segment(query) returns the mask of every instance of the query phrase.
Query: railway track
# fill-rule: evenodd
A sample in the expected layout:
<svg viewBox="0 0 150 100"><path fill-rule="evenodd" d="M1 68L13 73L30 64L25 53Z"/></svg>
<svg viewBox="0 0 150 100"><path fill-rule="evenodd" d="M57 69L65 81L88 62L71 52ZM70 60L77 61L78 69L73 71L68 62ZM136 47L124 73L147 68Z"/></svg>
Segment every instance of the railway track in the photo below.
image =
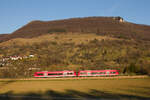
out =
<svg viewBox="0 0 150 100"><path fill-rule="evenodd" d="M0 81L7 80L5 81L10 80L76 80L89 79L132 79L145 78L149 78L149 76L145 75L140 75L138 76L120 76L106 77L63 77L59 78L61 77L55 78L16 78L10 79L12 78L6 78L0 79Z"/></svg>

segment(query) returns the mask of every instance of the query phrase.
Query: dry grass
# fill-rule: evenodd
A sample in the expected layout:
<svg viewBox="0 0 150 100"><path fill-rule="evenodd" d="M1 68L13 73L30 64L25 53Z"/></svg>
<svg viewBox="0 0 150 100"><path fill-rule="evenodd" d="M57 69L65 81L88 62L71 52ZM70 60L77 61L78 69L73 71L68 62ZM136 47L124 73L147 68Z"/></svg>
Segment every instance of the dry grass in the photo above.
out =
<svg viewBox="0 0 150 100"><path fill-rule="evenodd" d="M73 42L77 44L84 43L85 43L92 40L96 39L100 40L104 39L105 40L119 40L116 38L114 38L106 36L99 36L95 34L85 33L84 34L78 33L62 33L60 34L52 34L44 35L37 37L29 39L22 38L18 38L14 39L1 43L0 42L0 46L10 46L15 44L18 45L32 45L34 43L40 43L46 41L54 41L60 43L66 43Z"/></svg>
<svg viewBox="0 0 150 100"><path fill-rule="evenodd" d="M112 94L116 95L116 94L129 96L146 97L150 98L150 78L131 79L125 79L117 78L115 79L64 79L66 80L61 79L55 80L56 79L46 80L47 79L41 80L0 80L0 94L4 94L10 92L11 90L13 94L26 94L30 93L41 94L43 95L47 91L55 91L59 92L64 93L68 90L78 91L84 93L90 93L91 90L102 91L100 92ZM96 94L99 95L101 94Z"/></svg>

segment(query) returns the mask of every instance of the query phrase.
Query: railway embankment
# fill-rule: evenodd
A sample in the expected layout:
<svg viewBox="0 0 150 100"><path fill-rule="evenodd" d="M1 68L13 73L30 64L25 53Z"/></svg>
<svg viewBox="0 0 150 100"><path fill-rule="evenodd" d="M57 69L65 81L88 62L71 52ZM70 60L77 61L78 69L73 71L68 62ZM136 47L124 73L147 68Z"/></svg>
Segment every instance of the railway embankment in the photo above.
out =
<svg viewBox="0 0 150 100"><path fill-rule="evenodd" d="M150 78L150 76L146 75L139 75L135 76L120 76L106 77L108 76L102 77L68 77L54 78L1 78L0 81L4 81L15 80L75 80L90 79L137 79L146 78Z"/></svg>

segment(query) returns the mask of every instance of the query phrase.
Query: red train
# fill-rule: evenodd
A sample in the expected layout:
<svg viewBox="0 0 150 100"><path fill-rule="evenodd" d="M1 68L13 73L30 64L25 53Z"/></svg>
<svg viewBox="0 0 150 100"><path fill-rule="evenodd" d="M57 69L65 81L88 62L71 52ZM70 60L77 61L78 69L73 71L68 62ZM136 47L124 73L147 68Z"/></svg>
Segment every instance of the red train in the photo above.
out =
<svg viewBox="0 0 150 100"><path fill-rule="evenodd" d="M34 77L79 77L94 76L114 76L119 75L119 74L118 70L85 70L83 71L76 72L74 71L48 71L36 72L34 73Z"/></svg>
<svg viewBox="0 0 150 100"><path fill-rule="evenodd" d="M77 76L75 71L44 71L40 72L35 72L34 77L72 77Z"/></svg>
<svg viewBox="0 0 150 100"><path fill-rule="evenodd" d="M78 76L111 76L118 75L119 74L118 70L87 70L85 71L79 71Z"/></svg>

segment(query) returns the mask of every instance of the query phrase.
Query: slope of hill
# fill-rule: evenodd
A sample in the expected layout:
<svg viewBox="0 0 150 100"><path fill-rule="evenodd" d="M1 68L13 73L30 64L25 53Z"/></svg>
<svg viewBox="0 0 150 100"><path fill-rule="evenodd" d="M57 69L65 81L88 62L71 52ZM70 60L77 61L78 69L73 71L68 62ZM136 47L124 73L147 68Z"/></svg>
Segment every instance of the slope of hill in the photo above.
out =
<svg viewBox="0 0 150 100"><path fill-rule="evenodd" d="M107 36L99 36L101 35L97 36L96 34L87 33L83 34L79 33L67 33L63 34L63 33L61 34L49 34L36 37L27 39L25 38L19 38L13 39L0 43L0 47L10 47L14 45L20 46L25 45L32 45L36 43L39 44L43 42L50 42L65 43L73 43L77 44L86 43L89 41L96 39L101 41L102 40L121 40L121 39L109 37Z"/></svg>
<svg viewBox="0 0 150 100"><path fill-rule="evenodd" d="M4 40L4 38L8 36L8 34L0 34L0 41L3 40Z"/></svg>
<svg viewBox="0 0 150 100"><path fill-rule="evenodd" d="M118 17L91 17L87 18L78 18L62 20L45 22L39 21L33 21L9 35L1 35L0 52L0 77L32 77L34 71L39 71L37 70L28 70L33 68L43 70L83 70L114 69L118 69L121 74L133 75L134 74L150 74L150 30L150 26L140 25L122 21L122 18ZM11 57L23 57L23 59L15 60L10 60ZM34 58L25 58L29 55L34 55Z"/></svg>
<svg viewBox="0 0 150 100"><path fill-rule="evenodd" d="M75 18L62 20L50 21L33 21L31 22L19 29L4 38L0 38L0 41L4 41L9 40L13 38L30 38L45 34L51 34L49 33L60 32L58 33L65 32L71 32L90 33L96 33L99 35L108 35L113 37L126 38L131 39L150 40L150 26L135 24L127 22L120 22L121 17L89 17L85 18Z"/></svg>

